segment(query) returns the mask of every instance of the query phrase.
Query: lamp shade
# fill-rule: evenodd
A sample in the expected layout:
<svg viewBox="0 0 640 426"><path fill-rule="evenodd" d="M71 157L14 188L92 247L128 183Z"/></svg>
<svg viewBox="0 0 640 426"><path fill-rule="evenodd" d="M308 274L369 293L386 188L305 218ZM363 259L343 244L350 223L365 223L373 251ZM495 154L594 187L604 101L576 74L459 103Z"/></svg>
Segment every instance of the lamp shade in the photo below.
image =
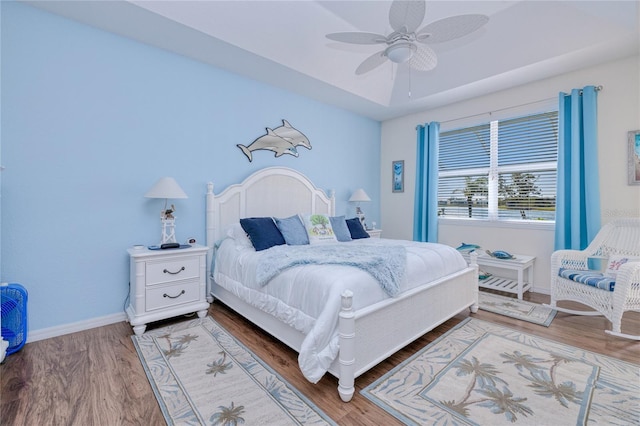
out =
<svg viewBox="0 0 640 426"><path fill-rule="evenodd" d="M173 177L163 177L157 181L154 185L145 195L146 198L156 198L175 199L179 199L188 198L186 194L178 184Z"/></svg>
<svg viewBox="0 0 640 426"><path fill-rule="evenodd" d="M353 192L351 196L348 201L351 202L366 202L371 201L370 197L368 196L364 190L360 188Z"/></svg>

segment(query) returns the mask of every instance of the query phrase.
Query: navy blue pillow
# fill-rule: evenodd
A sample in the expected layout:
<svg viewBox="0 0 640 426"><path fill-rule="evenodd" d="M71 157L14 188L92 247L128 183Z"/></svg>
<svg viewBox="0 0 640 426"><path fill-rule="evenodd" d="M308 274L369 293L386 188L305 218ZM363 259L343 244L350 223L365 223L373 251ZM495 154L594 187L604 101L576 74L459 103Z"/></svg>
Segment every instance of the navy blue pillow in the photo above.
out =
<svg viewBox="0 0 640 426"><path fill-rule="evenodd" d="M330 222L336 238L339 242L344 242L351 241L352 239L349 229L346 223L345 216L338 216L336 217L330 217Z"/></svg>
<svg viewBox="0 0 640 426"><path fill-rule="evenodd" d="M248 218L240 219L240 223L242 227L248 235L256 251L259 251L267 249L277 245L281 245L285 244L284 238L271 217L263 217L259 218Z"/></svg>
<svg viewBox="0 0 640 426"><path fill-rule="evenodd" d="M350 232L352 240L353 239L371 238L365 230L362 225L358 217L354 218L345 220Z"/></svg>

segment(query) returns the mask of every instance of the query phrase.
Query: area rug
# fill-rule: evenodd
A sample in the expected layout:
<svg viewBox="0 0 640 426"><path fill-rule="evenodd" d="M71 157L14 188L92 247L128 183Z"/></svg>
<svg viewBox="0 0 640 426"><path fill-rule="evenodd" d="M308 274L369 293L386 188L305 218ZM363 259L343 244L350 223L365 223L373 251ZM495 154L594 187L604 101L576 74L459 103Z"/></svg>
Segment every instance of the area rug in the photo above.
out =
<svg viewBox="0 0 640 426"><path fill-rule="evenodd" d="M166 420L168 425L301 425L335 425L333 421L248 349L234 338L209 316L153 330L139 336L131 336L147 376Z"/></svg>
<svg viewBox="0 0 640 426"><path fill-rule="evenodd" d="M518 319L541 325L548 327L557 314L556 310L539 304L517 299L480 291L479 294L479 308L483 310Z"/></svg>
<svg viewBox="0 0 640 426"><path fill-rule="evenodd" d="M406 424L417 425L579 425L585 424L612 425L625 425L638 424L640 417L640 366L480 320L468 318L419 352L361 391L363 395Z"/></svg>

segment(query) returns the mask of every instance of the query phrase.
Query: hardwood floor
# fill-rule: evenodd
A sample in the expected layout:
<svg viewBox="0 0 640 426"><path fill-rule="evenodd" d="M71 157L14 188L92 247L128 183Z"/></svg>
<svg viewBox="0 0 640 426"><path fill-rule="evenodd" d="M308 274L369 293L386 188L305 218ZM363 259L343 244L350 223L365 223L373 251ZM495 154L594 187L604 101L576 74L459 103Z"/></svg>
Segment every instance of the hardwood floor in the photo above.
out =
<svg viewBox="0 0 640 426"><path fill-rule="evenodd" d="M116 324L27 344L22 350L7 357L0 367L0 425L161 425L166 423L130 339L132 331L127 322ZM356 380L356 393L351 403L342 403L337 393L337 379L327 374L317 385L310 384L302 376L297 365L297 354L240 317L217 301L209 309L210 315L337 422L342 425L393 425L399 422L359 394L360 390L429 343L469 316L468 312L461 313L390 357ZM613 337L603 332L609 325L603 317L580 317L559 313L548 328L479 310L474 317L634 363L640 363L640 343ZM640 313L627 313L623 322L623 332L640 334ZM539 303L548 302L548 296L527 292L524 299ZM160 327L174 321L181 321L183 318L150 324L149 329Z"/></svg>

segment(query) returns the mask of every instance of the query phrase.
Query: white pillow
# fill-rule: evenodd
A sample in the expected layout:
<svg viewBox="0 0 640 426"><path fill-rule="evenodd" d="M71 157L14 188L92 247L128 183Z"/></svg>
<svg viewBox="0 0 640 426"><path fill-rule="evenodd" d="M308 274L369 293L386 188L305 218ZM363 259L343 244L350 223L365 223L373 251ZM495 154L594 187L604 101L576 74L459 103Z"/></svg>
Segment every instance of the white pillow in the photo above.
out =
<svg viewBox="0 0 640 426"><path fill-rule="evenodd" d="M604 275L612 278L616 278L618 272L620 267L626 263L632 261L640 260L640 258L624 255L611 255L609 258L606 271L605 271Z"/></svg>
<svg viewBox="0 0 640 426"><path fill-rule="evenodd" d="M239 223L236 223L227 228L226 235L230 238L234 240L237 248L253 248L253 245L246 232Z"/></svg>
<svg viewBox="0 0 640 426"><path fill-rule="evenodd" d="M334 233L329 216L322 214L315 214L313 215L304 215L303 218L304 224L306 229L310 244L329 243L338 241Z"/></svg>

